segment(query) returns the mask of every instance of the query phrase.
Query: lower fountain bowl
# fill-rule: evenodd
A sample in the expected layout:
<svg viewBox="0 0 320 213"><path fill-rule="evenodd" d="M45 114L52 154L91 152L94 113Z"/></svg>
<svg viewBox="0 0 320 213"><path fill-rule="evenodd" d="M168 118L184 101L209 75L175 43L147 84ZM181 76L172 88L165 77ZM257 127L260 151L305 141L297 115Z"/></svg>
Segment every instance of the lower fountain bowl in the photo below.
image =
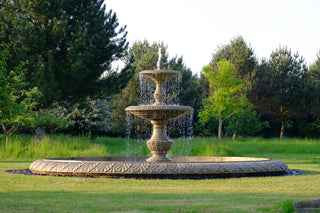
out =
<svg viewBox="0 0 320 213"><path fill-rule="evenodd" d="M77 176L108 177L128 177L143 178L147 177L158 178L215 178L257 176L265 176L285 174L288 169L287 165L283 162L278 160L266 158L238 157L201 157L177 156L172 158L171 162L146 162L147 157L78 157L41 159L33 162L29 168L33 173L38 174L56 175Z"/></svg>

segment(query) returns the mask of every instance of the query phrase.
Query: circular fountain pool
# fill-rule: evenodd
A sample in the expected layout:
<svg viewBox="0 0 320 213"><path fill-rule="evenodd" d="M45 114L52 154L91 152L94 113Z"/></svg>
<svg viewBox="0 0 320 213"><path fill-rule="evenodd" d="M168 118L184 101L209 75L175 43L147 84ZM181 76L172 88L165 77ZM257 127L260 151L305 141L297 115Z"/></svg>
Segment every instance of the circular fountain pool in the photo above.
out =
<svg viewBox="0 0 320 213"><path fill-rule="evenodd" d="M287 165L283 162L278 160L265 158L237 157L204 157L174 156L170 162L146 162L147 157L81 157L40 159L32 163L29 168L33 173L38 174L63 175L105 177L103 176L116 177L172 177L179 178L210 177L233 177L256 176L279 175L284 174L288 169Z"/></svg>

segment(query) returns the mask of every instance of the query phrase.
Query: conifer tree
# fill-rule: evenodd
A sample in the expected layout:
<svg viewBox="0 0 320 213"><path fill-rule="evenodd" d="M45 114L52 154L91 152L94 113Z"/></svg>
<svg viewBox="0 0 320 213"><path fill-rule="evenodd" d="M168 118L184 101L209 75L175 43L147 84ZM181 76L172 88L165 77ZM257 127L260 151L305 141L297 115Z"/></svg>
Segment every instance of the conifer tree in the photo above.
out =
<svg viewBox="0 0 320 213"><path fill-rule="evenodd" d="M273 119L279 121L281 125L280 134L280 138L285 137L286 122L291 119L294 120L302 119L309 115L313 105L314 97L318 97L318 93L314 83L312 82L307 74L307 69L303 57L300 57L298 53L292 53L288 47L281 47L271 53L270 60L262 60L258 66L256 72L256 80L253 86L252 94L254 97L253 102L259 112L271 115Z"/></svg>
<svg viewBox="0 0 320 213"><path fill-rule="evenodd" d="M230 61L234 66L234 67L237 77L240 77L245 80L253 73L256 64L256 60L253 49L248 45L247 45L242 36L238 36L230 41L230 44L221 46L218 49L214 54L211 63L215 70L217 69L217 64L220 60L225 59Z"/></svg>
<svg viewBox="0 0 320 213"><path fill-rule="evenodd" d="M312 80L316 82L318 87L320 88L320 50L317 55L317 57L315 61L311 65L308 70L308 74L309 73Z"/></svg>
<svg viewBox="0 0 320 213"><path fill-rule="evenodd" d="M28 60L29 63L28 72L26 76L32 87L37 85L39 89L44 95L42 103L49 104L54 101L83 99L89 96L95 96L104 91L104 80L101 76L105 71L111 70L111 63L119 58L123 57L128 44L126 40L126 27L119 27L118 19L115 13L111 10L107 12L102 0L73 0L57 1L47 0L39 1L35 0L25 1L14 0L10 1L6 1L2 4L0 21L1 31L1 39L9 42L12 46L13 52L13 56L17 61ZM131 76L123 73L122 75L109 75L113 78L122 77L126 79ZM107 88L109 92L114 92L111 88L114 84L109 84ZM130 72L126 68L124 72Z"/></svg>

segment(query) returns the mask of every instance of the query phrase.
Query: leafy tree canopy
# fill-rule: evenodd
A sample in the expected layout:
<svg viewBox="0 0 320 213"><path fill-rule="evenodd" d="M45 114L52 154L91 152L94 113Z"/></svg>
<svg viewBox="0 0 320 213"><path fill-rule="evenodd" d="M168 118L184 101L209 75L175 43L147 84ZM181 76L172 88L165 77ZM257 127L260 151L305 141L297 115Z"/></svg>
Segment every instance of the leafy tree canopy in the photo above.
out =
<svg viewBox="0 0 320 213"><path fill-rule="evenodd" d="M32 125L35 118L35 114L33 111L36 105L36 99L41 95L36 87L31 89L26 89L27 84L25 81L25 77L26 69L24 68L25 64L22 62L16 67L12 70L9 70L7 62L11 57L8 46L1 43L0 48L0 113L0 124L6 136L6 145L8 144L10 136L20 127L24 125Z"/></svg>
<svg viewBox="0 0 320 213"><path fill-rule="evenodd" d="M200 122L207 122L210 117L214 117L219 120L218 138L221 138L222 134L222 125L225 120L236 114L241 112L244 108L250 104L250 103L243 93L243 80L236 77L236 73L232 64L228 60L223 59L217 63L217 71L214 71L212 66L206 66L202 69L205 73L205 76L208 78L210 87L215 93L207 98L204 102L204 108L199 114Z"/></svg>
<svg viewBox="0 0 320 213"><path fill-rule="evenodd" d="M220 60L224 59L228 60L233 64L237 77L245 78L253 72L256 64L256 60L253 49L246 43L242 36L238 36L230 41L230 44L219 46L217 51L213 54L213 58L210 64L211 65L216 69L217 69L217 64Z"/></svg>

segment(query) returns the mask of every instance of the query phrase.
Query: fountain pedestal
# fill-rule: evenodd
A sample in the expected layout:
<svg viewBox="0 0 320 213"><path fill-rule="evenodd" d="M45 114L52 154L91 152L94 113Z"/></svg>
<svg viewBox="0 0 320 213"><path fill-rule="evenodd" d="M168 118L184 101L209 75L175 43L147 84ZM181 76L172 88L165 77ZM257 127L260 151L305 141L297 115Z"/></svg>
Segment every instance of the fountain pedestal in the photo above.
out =
<svg viewBox="0 0 320 213"><path fill-rule="evenodd" d="M167 126L168 121L164 120L159 120L161 121L150 121L153 125L153 130L152 137L147 142L147 146L150 151L151 151L152 155L153 156L149 158L148 157L147 162L164 162L173 160L170 157L166 156L167 152L171 149L172 142L167 136L167 130L166 124Z"/></svg>

